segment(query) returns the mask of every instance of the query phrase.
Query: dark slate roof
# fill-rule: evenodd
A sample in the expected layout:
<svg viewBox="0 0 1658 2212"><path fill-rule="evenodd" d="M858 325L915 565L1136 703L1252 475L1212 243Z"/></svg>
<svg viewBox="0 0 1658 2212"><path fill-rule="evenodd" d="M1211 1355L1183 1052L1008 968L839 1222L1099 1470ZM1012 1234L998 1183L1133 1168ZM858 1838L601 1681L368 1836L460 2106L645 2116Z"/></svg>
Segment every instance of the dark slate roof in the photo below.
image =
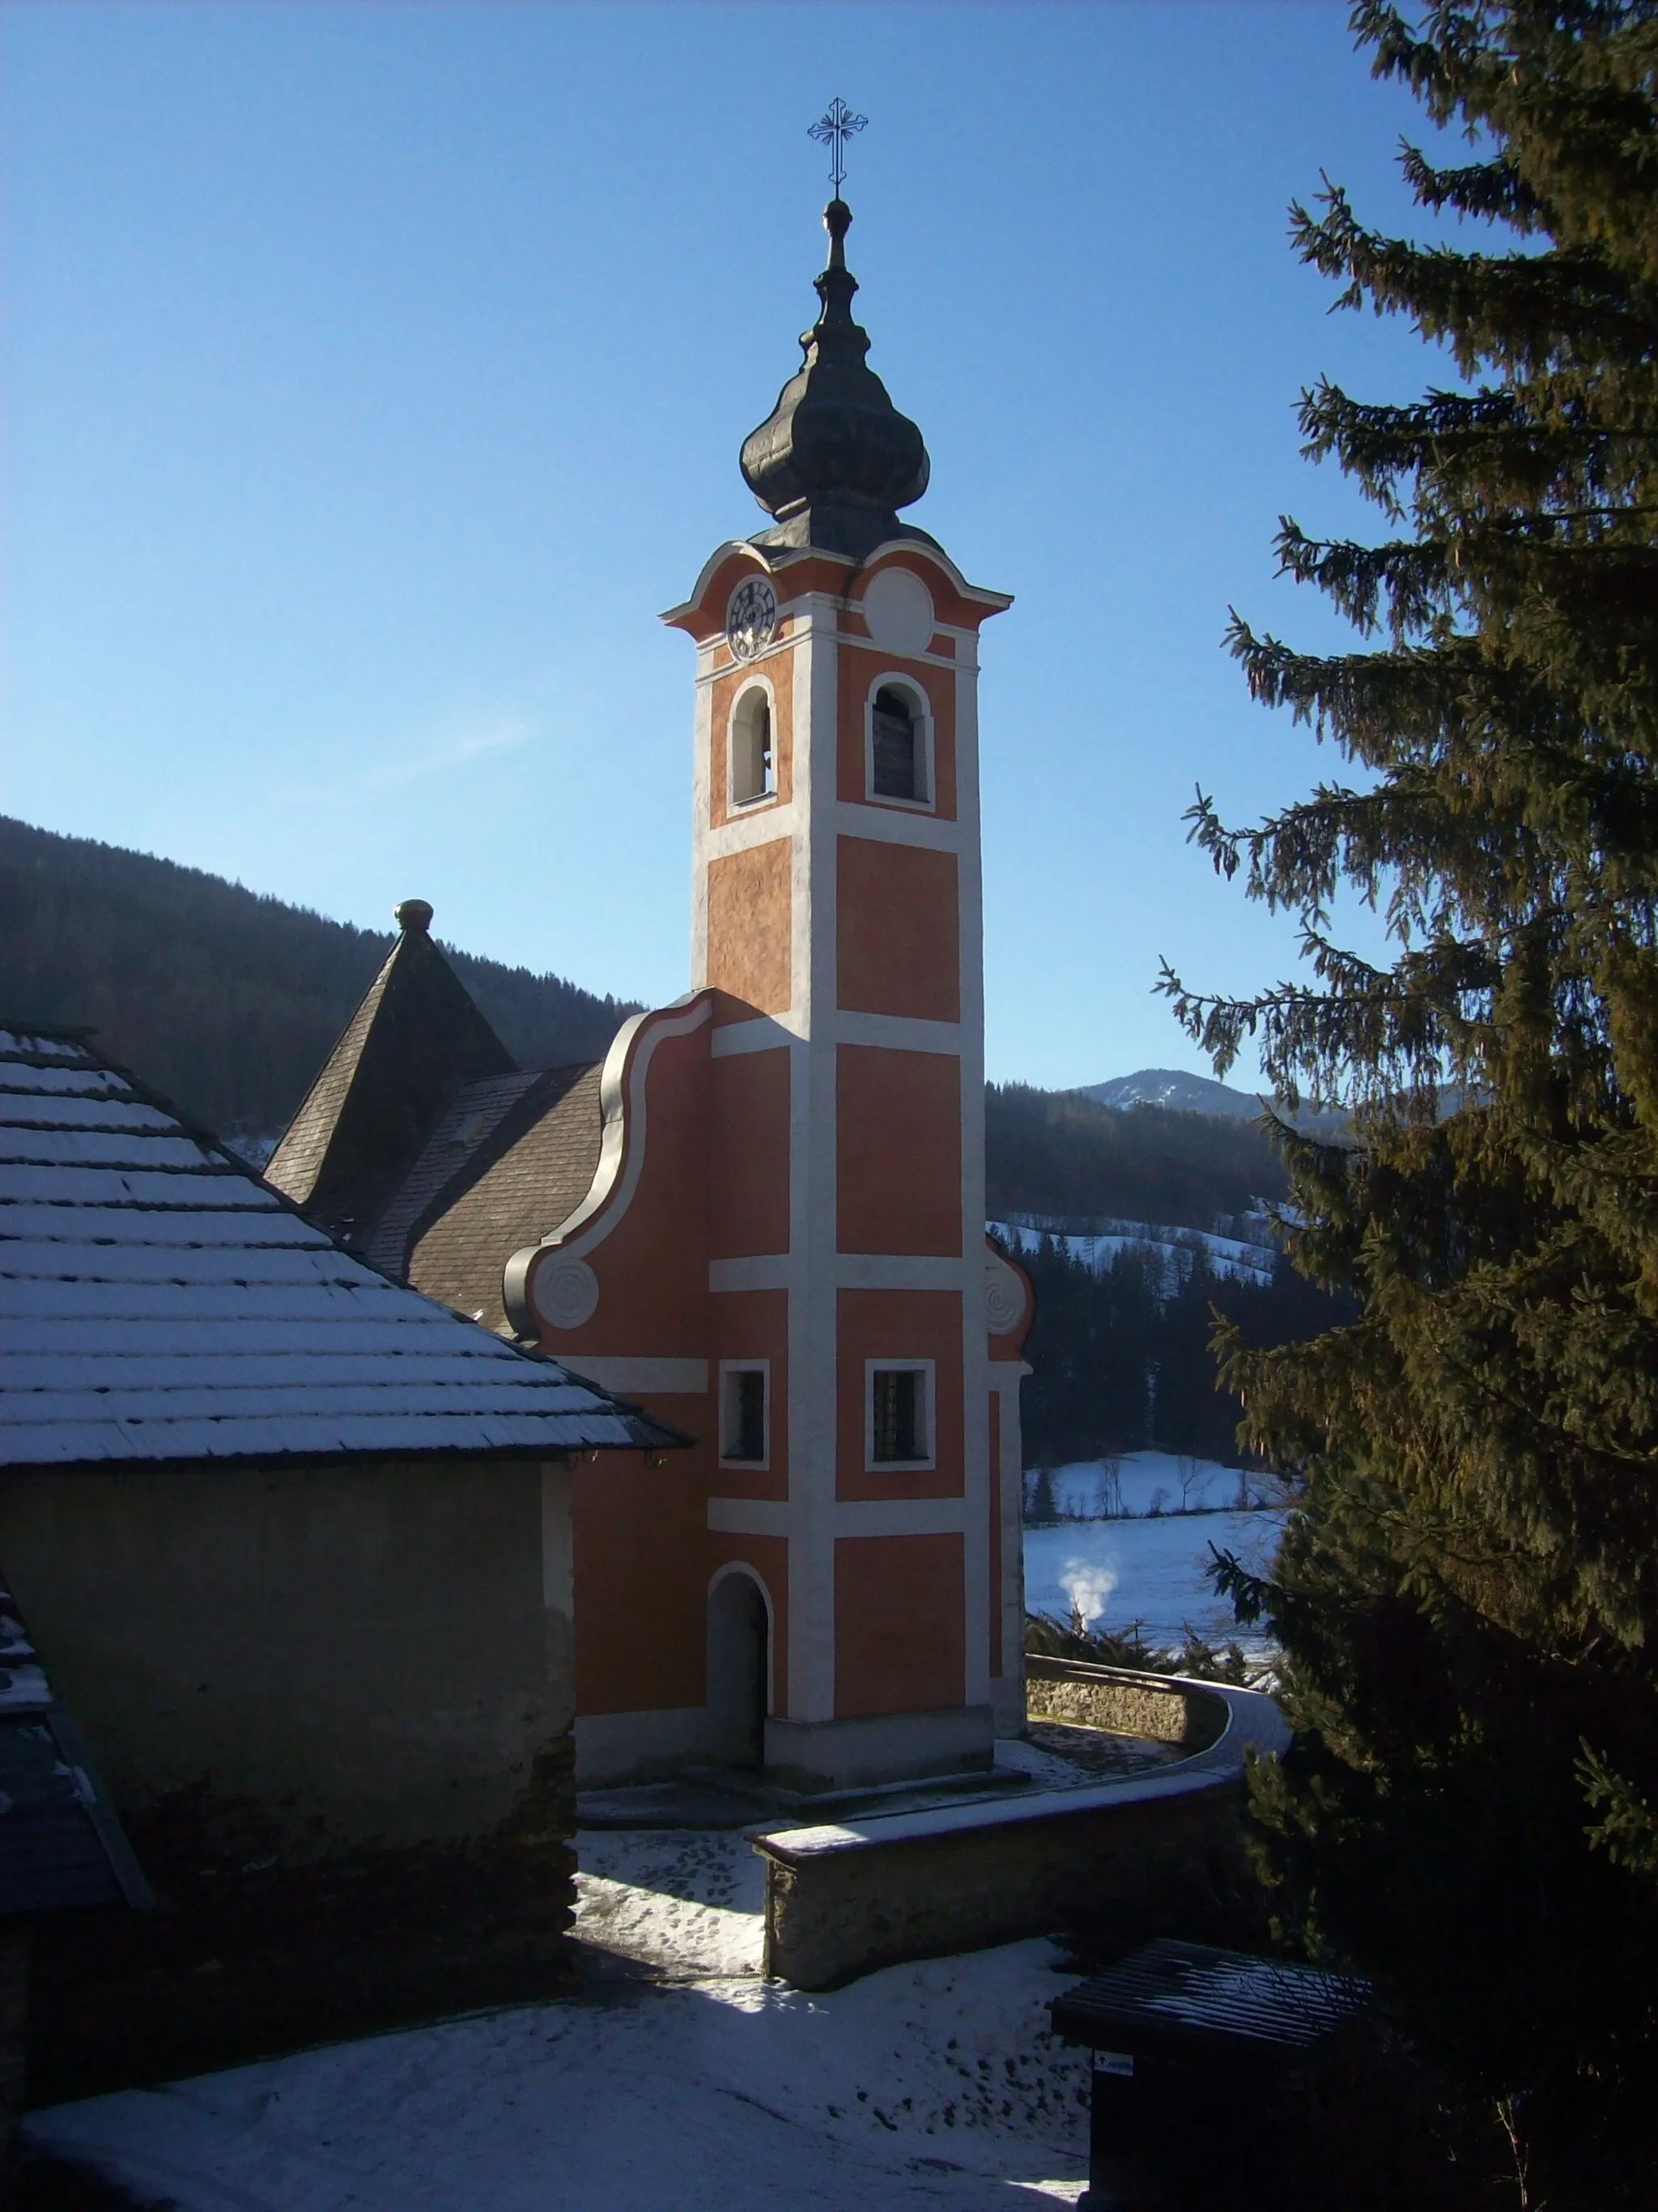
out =
<svg viewBox="0 0 1658 2212"><path fill-rule="evenodd" d="M407 901L396 910L402 933L266 1165L266 1178L331 1233L360 1248L419 1151L454 1085L513 1074L515 1064L429 935L431 909L424 901Z"/></svg>
<svg viewBox="0 0 1658 2212"><path fill-rule="evenodd" d="M1369 2001L1369 1984L1358 1978L1278 1960L1162 1937L1143 1947L1099 1977L1084 1982L1051 2002L1055 2031L1069 2040L1096 2049L1170 2056L1197 2055L1247 2046L1291 2049L1315 2045Z"/></svg>
<svg viewBox="0 0 1658 2212"><path fill-rule="evenodd" d="M496 1329L508 1327L503 1300L503 1269L512 1253L554 1230L586 1197L599 1161L602 1133L600 1091L602 1062L552 1072L496 1131L495 1134L416 1226L408 1253L407 1279L425 1293Z"/></svg>
<svg viewBox="0 0 1658 2212"><path fill-rule="evenodd" d="M363 1255L393 1279L407 1279L411 1243L449 1202L477 1179L550 1101L561 1096L577 1069L552 1072L526 1071L460 1086L454 1091L411 1168L381 1214Z"/></svg>
<svg viewBox="0 0 1658 2212"><path fill-rule="evenodd" d="M27 1634L9 1591L0 1583L0 1915L125 1904L145 1907L153 1901L124 1833L66 1712L57 1704L38 1654Z"/></svg>
<svg viewBox="0 0 1658 2212"><path fill-rule="evenodd" d="M546 1456L603 1447L660 1448L685 1441L623 1402L476 1327L348 1255L241 1162L76 1037L0 1030L0 1467L375 1454Z"/></svg>

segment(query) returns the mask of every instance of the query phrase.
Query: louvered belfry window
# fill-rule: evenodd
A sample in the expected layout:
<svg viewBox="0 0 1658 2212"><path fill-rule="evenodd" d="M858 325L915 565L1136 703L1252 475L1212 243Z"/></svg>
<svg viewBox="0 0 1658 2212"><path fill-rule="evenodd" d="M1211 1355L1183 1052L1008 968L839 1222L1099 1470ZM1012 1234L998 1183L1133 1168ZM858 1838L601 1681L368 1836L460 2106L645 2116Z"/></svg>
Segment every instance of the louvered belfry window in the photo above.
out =
<svg viewBox="0 0 1658 2212"><path fill-rule="evenodd" d="M873 1376L873 1459L877 1462L914 1462L925 1456L921 1421L922 1375L914 1369L877 1370Z"/></svg>
<svg viewBox="0 0 1658 2212"><path fill-rule="evenodd" d="M901 693L889 686L877 692L873 712L873 792L875 796L913 800L923 799L918 762L918 726L911 708Z"/></svg>

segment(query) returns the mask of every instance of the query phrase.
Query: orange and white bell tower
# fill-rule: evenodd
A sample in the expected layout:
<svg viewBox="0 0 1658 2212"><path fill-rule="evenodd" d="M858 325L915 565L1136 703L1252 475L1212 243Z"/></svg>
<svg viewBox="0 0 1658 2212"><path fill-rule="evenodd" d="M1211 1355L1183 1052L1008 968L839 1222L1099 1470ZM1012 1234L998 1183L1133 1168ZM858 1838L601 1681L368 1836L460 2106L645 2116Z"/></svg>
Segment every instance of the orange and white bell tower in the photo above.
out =
<svg viewBox="0 0 1658 2212"><path fill-rule="evenodd" d="M787 1589L787 1680L774 1684L765 1764L780 1776L869 1778L970 1767L989 1758L994 1729L1023 1724L1016 1358L994 1357L1026 1315L1024 1283L984 1243L982 926L977 693L978 628L1010 599L969 584L935 541L897 519L929 479L924 445L867 364L843 246L851 215L838 198L825 213L832 246L802 366L741 452L744 476L776 526L714 553L687 602L666 617L698 643L691 980L712 994L710 1115L721 1168L710 1212L710 1328L719 1374L721 1494L710 1498L710 1524L741 1547L764 1544Z"/></svg>
<svg viewBox="0 0 1658 2212"><path fill-rule="evenodd" d="M765 1768L773 1781L815 1790L983 1767L1024 1718L1018 1385L1029 1286L984 1239L978 632L1009 598L970 585L934 540L898 519L928 482L923 441L867 366L843 248L850 214L837 197L825 215L832 246L802 367L742 450L742 471L774 526L714 552L687 601L665 617L697 644L691 992L624 1025L598 1075L592 1185L576 1208L506 1261L502 1299L511 1326L576 1371L630 1395L692 1442L651 1470L578 1470L574 1510L578 1771L591 1784L642 1778L700 1761ZM582 1138L574 1090L524 1173L555 1185Z"/></svg>

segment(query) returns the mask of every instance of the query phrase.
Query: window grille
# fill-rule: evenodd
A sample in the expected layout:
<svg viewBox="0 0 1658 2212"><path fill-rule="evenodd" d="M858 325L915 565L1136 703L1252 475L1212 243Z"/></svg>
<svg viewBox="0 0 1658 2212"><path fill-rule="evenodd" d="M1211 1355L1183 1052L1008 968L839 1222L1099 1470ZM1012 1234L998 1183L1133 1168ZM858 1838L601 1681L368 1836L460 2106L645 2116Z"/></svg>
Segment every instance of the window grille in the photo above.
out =
<svg viewBox="0 0 1658 2212"><path fill-rule="evenodd" d="M722 1456L728 1461L762 1463L766 1460L766 1376L764 1368L728 1369L726 1375L726 1404Z"/></svg>
<svg viewBox="0 0 1658 2212"><path fill-rule="evenodd" d="M921 1415L923 1376L915 1369L877 1370L873 1377L873 1459L877 1462L912 1462L925 1457Z"/></svg>

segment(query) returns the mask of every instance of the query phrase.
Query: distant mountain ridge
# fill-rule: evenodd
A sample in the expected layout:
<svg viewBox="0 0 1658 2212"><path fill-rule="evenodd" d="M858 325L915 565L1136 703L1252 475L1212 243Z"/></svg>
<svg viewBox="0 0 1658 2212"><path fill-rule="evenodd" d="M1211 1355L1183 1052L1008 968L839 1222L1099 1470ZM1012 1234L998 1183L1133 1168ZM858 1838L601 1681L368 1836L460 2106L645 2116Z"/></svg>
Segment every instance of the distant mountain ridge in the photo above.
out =
<svg viewBox="0 0 1658 2212"><path fill-rule="evenodd" d="M1254 1119L1262 1112L1262 1101L1257 1094L1240 1090L1215 1079L1176 1070L1149 1068L1089 1086L1079 1086L1080 1094L1111 1109L1125 1109L1142 1104L1220 1117Z"/></svg>
<svg viewBox="0 0 1658 2212"><path fill-rule="evenodd" d="M1240 1090L1210 1078L1169 1069L1145 1069L1094 1085L1079 1087L1078 1094L1116 1111L1146 1106L1216 1118L1257 1121L1270 1102L1266 1093ZM1282 1116L1294 1127L1305 1130L1341 1129L1347 1118L1340 1113L1302 1108Z"/></svg>

